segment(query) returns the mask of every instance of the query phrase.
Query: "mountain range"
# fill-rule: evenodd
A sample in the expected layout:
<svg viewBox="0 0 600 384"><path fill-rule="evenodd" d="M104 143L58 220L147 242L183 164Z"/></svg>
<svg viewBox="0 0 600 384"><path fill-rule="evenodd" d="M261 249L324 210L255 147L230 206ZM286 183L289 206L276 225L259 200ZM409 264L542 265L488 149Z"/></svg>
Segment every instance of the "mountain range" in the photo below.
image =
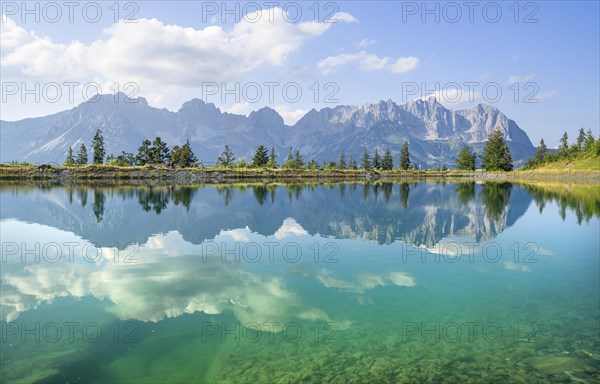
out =
<svg viewBox="0 0 600 384"><path fill-rule="evenodd" d="M72 109L47 116L27 119L12 122L0 121L0 162L16 160L34 163L63 163L70 146L76 152L82 142L89 146L97 129L102 129L107 154L119 154L123 151L136 153L141 141L159 136L171 146L189 141L198 159L210 165L222 151L225 144L229 144L237 158L251 159L253 151L261 144L276 148L279 163L284 161L290 148L298 149L306 161L313 157L318 161L336 161L341 151L359 161L365 147L372 154L376 147L381 155L387 147L393 152L397 166L398 153L404 141L408 141L412 160L422 168L445 164L451 168L459 151L466 144L481 154L490 131L499 128L511 149L513 159L517 164L533 154L534 148L526 132L495 107L480 104L470 109L453 111L446 108L434 97L414 100L402 105L397 104L390 100L359 106L340 106L309 111L294 125L286 125L282 117L272 108L264 107L245 116L223 112L213 104L195 98L187 102L176 112L150 106L144 98L129 99L122 92L115 95L101 95Z"/></svg>

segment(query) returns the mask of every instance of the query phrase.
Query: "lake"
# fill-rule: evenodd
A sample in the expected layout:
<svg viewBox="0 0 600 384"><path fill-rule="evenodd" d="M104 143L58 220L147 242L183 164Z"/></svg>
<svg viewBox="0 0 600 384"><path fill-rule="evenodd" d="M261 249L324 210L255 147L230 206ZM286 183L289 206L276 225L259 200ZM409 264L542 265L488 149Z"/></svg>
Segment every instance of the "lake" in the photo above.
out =
<svg viewBox="0 0 600 384"><path fill-rule="evenodd" d="M1 381L52 383L192 383L332 382L455 383L508 382L531 383L600 382L600 243L600 194L598 187L530 186L505 183L414 183L249 185L186 187L91 187L5 186L0 187L2 256L0 309L1 321Z"/></svg>

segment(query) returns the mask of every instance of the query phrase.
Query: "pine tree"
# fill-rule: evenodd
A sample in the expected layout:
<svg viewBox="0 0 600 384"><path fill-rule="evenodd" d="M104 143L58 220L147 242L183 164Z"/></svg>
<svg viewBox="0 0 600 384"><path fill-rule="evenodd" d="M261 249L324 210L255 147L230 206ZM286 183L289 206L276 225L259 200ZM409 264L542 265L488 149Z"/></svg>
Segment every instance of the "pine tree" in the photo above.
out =
<svg viewBox="0 0 600 384"><path fill-rule="evenodd" d="M560 145L558 149L560 157L566 157L568 154L568 137L567 132L564 132L564 133L560 140Z"/></svg>
<svg viewBox="0 0 600 384"><path fill-rule="evenodd" d="M543 164L544 162L547 151L547 147L545 143L543 137L540 141L539 145L536 149L534 156L534 157L536 164Z"/></svg>
<svg viewBox="0 0 600 384"><path fill-rule="evenodd" d="M122 151L122 153L116 157L114 161L115 161L117 166L130 166L134 165L135 161L135 158L133 154ZM108 162L108 157L107 159L107 164Z"/></svg>
<svg viewBox="0 0 600 384"><path fill-rule="evenodd" d="M257 168L266 166L268 161L268 155L267 150L265 146L261 144L257 149L253 157L252 164L251 166Z"/></svg>
<svg viewBox="0 0 600 384"><path fill-rule="evenodd" d="M386 148L386 150L383 157L381 161L381 166L383 170L392 170L393 168L393 157L389 148Z"/></svg>
<svg viewBox="0 0 600 384"><path fill-rule="evenodd" d="M170 157L171 163L176 166L178 166L182 161L182 153L181 149L178 145L174 145L171 150Z"/></svg>
<svg viewBox="0 0 600 384"><path fill-rule="evenodd" d="M304 168L305 165L303 160L298 149L297 149L295 153L294 159L293 164L294 162L294 168L299 169Z"/></svg>
<svg viewBox="0 0 600 384"><path fill-rule="evenodd" d="M69 147L67 157L64 163L65 166L71 166L75 165L75 161L73 157L73 152L71 147Z"/></svg>
<svg viewBox="0 0 600 384"><path fill-rule="evenodd" d="M193 166L197 161L197 159L192 150L188 139L185 144L180 148L177 144L172 148L170 156L171 163L176 166L184 168Z"/></svg>
<svg viewBox="0 0 600 384"><path fill-rule="evenodd" d="M160 137L156 137L152 144L150 148L150 152L151 162L157 164L168 162L170 159L170 151L168 146Z"/></svg>
<svg viewBox="0 0 600 384"><path fill-rule="evenodd" d="M288 155L284 164L283 163L283 168L294 168L294 159L292 153L292 148L290 148L289 151Z"/></svg>
<svg viewBox="0 0 600 384"><path fill-rule="evenodd" d="M76 161L75 161L77 165L86 165L88 162L87 148L86 148L85 144L82 143L78 152L77 156Z"/></svg>
<svg viewBox="0 0 600 384"><path fill-rule="evenodd" d="M224 151L219 156L217 159L217 165L221 167L232 167L235 163L235 158L233 153L230 149L228 145L225 145Z"/></svg>
<svg viewBox="0 0 600 384"><path fill-rule="evenodd" d="M356 161L351 154L348 164L348 168L353 170L357 170L358 168L357 162Z"/></svg>
<svg viewBox="0 0 600 384"><path fill-rule="evenodd" d="M342 151L339 157L338 162L338 167L341 171L342 170L346 169L346 162L344 152Z"/></svg>
<svg viewBox="0 0 600 384"><path fill-rule="evenodd" d="M500 130L496 128L488 137L488 141L483 151L482 161L483 163L483 169L487 171L511 171L513 168L511 153L509 148L504 139Z"/></svg>
<svg viewBox="0 0 600 384"><path fill-rule="evenodd" d="M458 170L463 170L474 171L475 169L476 157L476 153L471 151L468 146L465 145L458 155L456 162L456 166Z"/></svg>
<svg viewBox="0 0 600 384"><path fill-rule="evenodd" d="M152 143L147 139L142 141L141 145L138 149L138 153L136 157L136 163L139 165L145 165L151 162L152 161L151 148Z"/></svg>
<svg viewBox="0 0 600 384"><path fill-rule="evenodd" d="M361 168L367 171L371 169L371 165L370 158L367 151L366 147L365 146L362 158Z"/></svg>
<svg viewBox="0 0 600 384"><path fill-rule="evenodd" d="M576 140L576 145L578 153L579 152L583 152L585 148L585 144L586 136L585 132L583 128L580 128L578 136Z"/></svg>
<svg viewBox="0 0 600 384"><path fill-rule="evenodd" d="M593 133L591 129L588 129L585 140L584 145L584 150L587 152L591 152L594 147L595 139Z"/></svg>
<svg viewBox="0 0 600 384"><path fill-rule="evenodd" d="M183 155L182 164L183 167L192 167L198 160L195 154L194 154L188 139L182 148Z"/></svg>
<svg viewBox="0 0 600 384"><path fill-rule="evenodd" d="M276 160L277 158L276 154L275 149L276 148L272 147L269 158L268 164L267 164L269 168L278 168L278 164Z"/></svg>
<svg viewBox="0 0 600 384"><path fill-rule="evenodd" d="M378 150L376 147L372 161L372 168L375 169L380 169L381 167L381 159L379 153L378 155Z"/></svg>
<svg viewBox="0 0 600 384"><path fill-rule="evenodd" d="M399 163L400 169L404 170L408 170L410 166L410 161L409 146L408 141L405 141L401 149L400 154L400 161Z"/></svg>
<svg viewBox="0 0 600 384"><path fill-rule="evenodd" d="M92 140L93 160L93 164L103 164L105 155L104 140L101 130L99 128L95 134Z"/></svg>
<svg viewBox="0 0 600 384"><path fill-rule="evenodd" d="M314 157L308 161L307 166L308 169L314 170L318 169L318 164L315 159Z"/></svg>

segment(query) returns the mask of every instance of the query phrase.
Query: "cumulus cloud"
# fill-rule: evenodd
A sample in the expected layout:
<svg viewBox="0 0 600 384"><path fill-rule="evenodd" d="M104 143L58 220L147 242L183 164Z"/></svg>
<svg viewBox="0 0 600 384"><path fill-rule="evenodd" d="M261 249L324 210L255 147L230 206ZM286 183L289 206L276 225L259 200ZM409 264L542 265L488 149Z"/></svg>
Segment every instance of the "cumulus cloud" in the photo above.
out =
<svg viewBox="0 0 600 384"><path fill-rule="evenodd" d="M156 19L139 19L137 23L118 23L104 30L105 37L87 45L76 41L65 44L57 44L47 37L41 37L20 27L8 17L3 27L2 40L2 68L21 75L41 78L48 77L67 79L96 76L114 82L139 82L141 88L145 85L175 85L183 87L198 86L207 81L227 81L259 68L282 66L290 54L299 50L305 41L321 35L336 23L317 23L310 21L302 23L288 23L284 17L284 11L273 12L274 18L271 22L267 16L251 14L233 26L232 30L226 30L219 26L209 26L202 29L187 28L177 25L168 25ZM356 22L355 18L347 13L339 13L335 15L340 22ZM254 12L269 12L268 9ZM252 23L246 20L259 20Z"/></svg>
<svg viewBox="0 0 600 384"><path fill-rule="evenodd" d="M317 66L317 70L323 74L327 75L333 72L339 67L351 63L355 63L359 69L365 71L384 70L393 73L401 73L410 71L415 69L419 63L419 59L415 57L401 57L394 60L388 57L380 57L362 50L356 53L334 55L336 56L330 56L318 62Z"/></svg>

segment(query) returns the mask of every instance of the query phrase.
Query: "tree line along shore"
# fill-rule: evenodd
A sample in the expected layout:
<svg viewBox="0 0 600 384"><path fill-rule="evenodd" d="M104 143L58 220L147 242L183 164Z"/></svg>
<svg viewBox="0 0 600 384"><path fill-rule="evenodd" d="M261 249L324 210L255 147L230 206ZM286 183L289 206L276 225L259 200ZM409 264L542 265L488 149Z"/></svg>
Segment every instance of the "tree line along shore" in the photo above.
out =
<svg viewBox="0 0 600 384"><path fill-rule="evenodd" d="M549 151L542 139L534 154L521 169L514 170L510 150L500 131L496 128L490 135L482 153L478 154L465 145L456 158L455 169L449 169L444 165L429 169L419 169L411 159L408 141L403 142L396 168L394 159L388 147L381 155L376 148L371 155L366 147L359 161L341 152L336 161L326 161L319 164L313 157L306 163L299 151L290 149L286 159L280 164L274 148L269 151L264 145L259 145L249 163L244 159L237 159L227 144L214 164L209 166L199 162L188 141L183 145L170 148L160 137L142 142L136 154L123 152L119 155L106 155L102 132L97 130L91 142L91 165L86 145L82 143L76 156L70 147L63 166L36 165L15 161L0 166L0 180L56 180L65 182L79 180L119 180L150 179L177 182L219 182L224 180L263 179L303 179L362 180L424 177L467 178L479 180L511 179L564 180L598 181L600 169L600 139L595 139L591 131L580 130L575 142L569 146L567 132L562 137L560 146L556 152ZM482 170L476 170L479 162Z"/></svg>

